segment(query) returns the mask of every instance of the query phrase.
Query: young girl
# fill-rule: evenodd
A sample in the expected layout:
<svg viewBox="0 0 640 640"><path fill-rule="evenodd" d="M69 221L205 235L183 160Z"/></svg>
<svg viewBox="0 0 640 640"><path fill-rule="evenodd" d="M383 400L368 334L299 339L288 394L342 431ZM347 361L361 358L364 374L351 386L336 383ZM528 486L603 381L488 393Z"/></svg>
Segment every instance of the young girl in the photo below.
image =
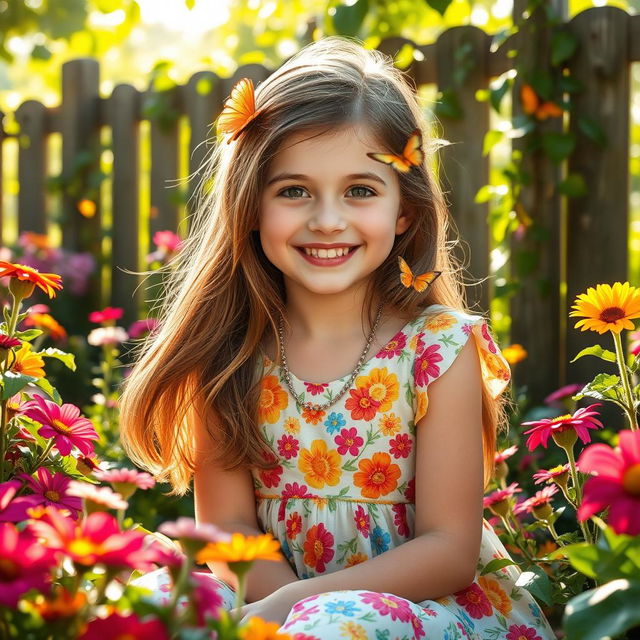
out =
<svg viewBox="0 0 640 640"><path fill-rule="evenodd" d="M185 494L193 475L196 520L246 534L270 532L281 542L282 562L257 562L250 573L244 616L259 615L299 638L453 638L550 640L555 635L529 592L515 585L520 572L513 565L480 576L486 563L509 554L483 517L482 494L492 473L497 430L506 420L503 394L511 375L483 317L469 313L446 238L450 221L440 187L422 153L423 115L409 83L385 56L344 38L330 37L309 45L253 89L247 80L236 85L218 124L227 137L215 147L204 173L202 195L188 240L172 269L159 330L149 339L125 384L121 402L123 443L132 460L172 485L172 496ZM218 580L231 608L234 575L211 563L211 580ZM136 580L161 596L169 580L163 568Z"/></svg>

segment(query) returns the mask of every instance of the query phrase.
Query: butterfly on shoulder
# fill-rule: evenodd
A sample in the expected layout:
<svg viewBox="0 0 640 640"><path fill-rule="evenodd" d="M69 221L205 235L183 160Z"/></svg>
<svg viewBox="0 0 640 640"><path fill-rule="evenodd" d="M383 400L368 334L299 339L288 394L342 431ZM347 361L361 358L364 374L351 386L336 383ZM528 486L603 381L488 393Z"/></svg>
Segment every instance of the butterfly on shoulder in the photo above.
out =
<svg viewBox="0 0 640 640"><path fill-rule="evenodd" d="M262 113L264 109L255 110L255 97L253 83L251 79L247 78L242 78L233 87L229 97L226 101L224 107L217 120L217 132L225 134L232 134L227 140L227 144L237 139L250 123Z"/></svg>
<svg viewBox="0 0 640 640"><path fill-rule="evenodd" d="M402 173L408 173L412 167L421 165L424 158L424 153L422 149L422 135L419 129L415 129L410 136L407 141L401 155L386 153L367 153L367 156L375 160L389 165L393 168Z"/></svg>
<svg viewBox="0 0 640 640"><path fill-rule="evenodd" d="M431 285L442 272L440 271L429 271L419 275L414 275L406 261L399 255L398 258L401 274L400 272L400 280L403 285L408 288L413 287L416 291L421 293L426 290L429 285Z"/></svg>

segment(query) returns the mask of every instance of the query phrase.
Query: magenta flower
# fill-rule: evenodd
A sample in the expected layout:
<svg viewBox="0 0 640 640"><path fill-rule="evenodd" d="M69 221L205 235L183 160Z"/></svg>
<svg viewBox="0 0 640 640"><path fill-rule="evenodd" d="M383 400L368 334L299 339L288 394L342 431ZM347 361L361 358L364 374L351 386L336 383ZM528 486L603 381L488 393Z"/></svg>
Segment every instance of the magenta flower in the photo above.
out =
<svg viewBox="0 0 640 640"><path fill-rule="evenodd" d="M437 378L440 374L440 368L437 363L443 361L443 357L440 352L440 345L434 344L423 350L415 360L414 365L414 374L416 385L425 386L430 382L430 379Z"/></svg>
<svg viewBox="0 0 640 640"><path fill-rule="evenodd" d="M353 427L348 429L342 429L340 434L335 437L334 441L337 446L337 450L340 455L345 455L348 451L351 456L357 456L361 446L364 444L364 440L357 432L357 428Z"/></svg>
<svg viewBox="0 0 640 640"><path fill-rule="evenodd" d="M60 406L38 395L33 399L21 405L20 413L42 424L38 434L44 438L54 438L54 447L64 456L69 455L74 446L84 454L87 455L94 452L93 444L89 441L100 439L92 424L87 418L81 417L79 407L69 403Z"/></svg>
<svg viewBox="0 0 640 640"><path fill-rule="evenodd" d="M410 621L412 615L412 611L409 603L405 600L390 594L373 592L366 592L358 594L362 602L366 604L370 604L383 616L389 616L392 621L397 620L404 622Z"/></svg>
<svg viewBox="0 0 640 640"><path fill-rule="evenodd" d="M554 440L560 447L573 446L578 436L584 444L591 442L588 429L602 428L603 424L593 416L599 415L592 409L602 403L594 403L588 407L577 409L573 415L568 414L549 419L543 419L536 421L523 422L521 426L532 425L534 426L523 433L530 434L526 444L531 452L540 444L546 448L550 436L554 436Z"/></svg>
<svg viewBox="0 0 640 640"><path fill-rule="evenodd" d="M79 636L79 640L117 640L123 638L129 638L133 640L169 640L170 637L162 623L157 618L142 622L135 613L124 615L118 612L114 612L105 618L97 618L90 621L81 636Z"/></svg>
<svg viewBox="0 0 640 640"><path fill-rule="evenodd" d="M533 513L537 516L542 517L546 517L552 513L552 510L549 506L552 498L558 491L558 487L555 485L545 486L541 491L536 492L534 496L525 500L514 507L514 513L522 513L520 512Z"/></svg>
<svg viewBox="0 0 640 640"><path fill-rule="evenodd" d="M517 452L518 448L516 445L514 445L507 448L502 451L495 453L495 463L498 464L509 458Z"/></svg>
<svg viewBox="0 0 640 640"><path fill-rule="evenodd" d="M213 618L217 620L221 607L223 607L224 601L220 591L220 585L213 579L211 573L201 572L192 572L190 576L190 581L194 586L193 597L197 618L197 624L205 627L207 619Z"/></svg>
<svg viewBox="0 0 640 640"><path fill-rule="evenodd" d="M66 508L70 510L73 518L77 520L82 510L82 500L69 492L69 486L72 481L69 477L62 473L52 473L45 467L40 467L37 471L37 479L23 473L18 476L23 478L33 493L38 499L37 504L45 506L52 505L59 508Z"/></svg>
<svg viewBox="0 0 640 640"><path fill-rule="evenodd" d="M583 498L576 515L581 522L585 520L610 505L608 523L617 534L640 535L640 431L622 430L619 434L619 445L615 449L600 443L589 446L581 453L578 463L582 472L596 474L586 480L583 489Z"/></svg>
<svg viewBox="0 0 640 640"><path fill-rule="evenodd" d="M38 497L32 495L15 498L16 493L24 484L18 480L14 479L0 484L0 522L10 522L14 523L23 521L28 519L27 509L41 503Z"/></svg>
<svg viewBox="0 0 640 640"><path fill-rule="evenodd" d="M514 482L505 488L493 492L483 498L483 506L490 509L493 514L505 517L507 514L512 503L512 500L515 494L522 491L517 482Z"/></svg>
<svg viewBox="0 0 640 640"><path fill-rule="evenodd" d="M630 343L628 347L629 353L635 356L640 354L640 329L629 334Z"/></svg>
<svg viewBox="0 0 640 640"><path fill-rule="evenodd" d="M563 465L558 465L548 470L540 470L534 473L533 476L536 484L555 482L559 484L566 484L566 480L571 468L570 463L566 463ZM578 463L575 467L579 470Z"/></svg>
<svg viewBox="0 0 640 640"><path fill-rule="evenodd" d="M197 523L193 518L185 517L180 517L175 521L162 523L158 529L159 532L172 538L182 540L187 539L197 541L210 542L215 543L223 541L231 541L232 535L210 523Z"/></svg>
<svg viewBox="0 0 640 640"><path fill-rule="evenodd" d="M130 325L127 331L130 338L138 338L145 332L151 332L159 327L159 323L157 319L153 318L147 318L145 319L137 320Z"/></svg>
<svg viewBox="0 0 640 640"><path fill-rule="evenodd" d="M89 321L95 323L99 324L106 321L115 320L119 319L123 316L124 310L120 308L107 307L101 311L95 311L90 313L88 317Z"/></svg>
<svg viewBox="0 0 640 640"><path fill-rule="evenodd" d="M156 231L153 236L153 241L159 249L164 249L163 248L170 252L176 251L181 248L182 242L179 236L171 231L166 230L164 231Z"/></svg>
<svg viewBox="0 0 640 640"><path fill-rule="evenodd" d="M110 483L115 491L121 494L127 500L137 489L148 489L155 486L155 480L149 473L143 472L133 469L119 468L121 469L98 470L94 473L94 477L99 480Z"/></svg>
<svg viewBox="0 0 640 640"><path fill-rule="evenodd" d="M44 546L28 531L20 531L13 523L0 523L0 548L2 552L2 562L0 562L0 605L15 608L20 597L33 587L43 592L51 581L50 568L57 565L56 553Z"/></svg>
<svg viewBox="0 0 640 640"><path fill-rule="evenodd" d="M0 349L4 349L7 350L14 347L18 347L23 343L19 339L12 337L2 333L0 333Z"/></svg>
<svg viewBox="0 0 640 640"><path fill-rule="evenodd" d="M566 385L561 387L544 398L543 402L548 405L556 407L563 407L562 401L566 398L570 398L582 389L586 385L577 383Z"/></svg>

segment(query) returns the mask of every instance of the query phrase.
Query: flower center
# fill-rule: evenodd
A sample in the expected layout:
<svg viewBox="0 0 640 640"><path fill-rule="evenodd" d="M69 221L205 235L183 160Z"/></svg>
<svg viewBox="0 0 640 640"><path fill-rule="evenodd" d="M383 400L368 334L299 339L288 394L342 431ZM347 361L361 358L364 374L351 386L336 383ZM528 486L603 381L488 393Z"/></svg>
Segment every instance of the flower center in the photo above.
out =
<svg viewBox="0 0 640 640"><path fill-rule="evenodd" d="M322 542L318 540L317 539L314 543L314 552L318 558L319 557L322 556L324 550Z"/></svg>
<svg viewBox="0 0 640 640"><path fill-rule="evenodd" d="M53 490L49 490L44 493L44 495L49 501L58 503L60 501L60 497L59 493Z"/></svg>
<svg viewBox="0 0 640 640"><path fill-rule="evenodd" d="M599 319L605 322L612 323L625 317L625 314L622 308L616 307L609 307L601 311Z"/></svg>
<svg viewBox="0 0 640 640"><path fill-rule="evenodd" d="M623 475L622 483L626 492L632 495L640 497L640 463L636 463L628 468Z"/></svg>
<svg viewBox="0 0 640 640"><path fill-rule="evenodd" d="M62 433L69 433L72 431L71 430L68 425L57 419L53 419L52 422L52 426L58 431Z"/></svg>
<svg viewBox="0 0 640 640"><path fill-rule="evenodd" d="M324 477L328 474L329 470L329 465L327 460L323 457L315 457L311 462L311 466L314 472L317 476Z"/></svg>
<svg viewBox="0 0 640 640"><path fill-rule="evenodd" d="M0 575L8 581L13 579L18 576L18 565L11 560L7 558L0 558Z"/></svg>
<svg viewBox="0 0 640 640"><path fill-rule="evenodd" d="M375 383L370 387L369 392L370 397L379 402L385 398L387 390L385 385L381 383Z"/></svg>
<svg viewBox="0 0 640 640"><path fill-rule="evenodd" d="M375 472L374 472L372 476L371 477L371 481L375 484L382 484L385 482L386 478L385 473L379 470Z"/></svg>
<svg viewBox="0 0 640 640"><path fill-rule="evenodd" d="M573 416L570 414L564 414L566 415L559 416L552 419L553 424L554 423L561 422L567 419L569 419Z"/></svg>

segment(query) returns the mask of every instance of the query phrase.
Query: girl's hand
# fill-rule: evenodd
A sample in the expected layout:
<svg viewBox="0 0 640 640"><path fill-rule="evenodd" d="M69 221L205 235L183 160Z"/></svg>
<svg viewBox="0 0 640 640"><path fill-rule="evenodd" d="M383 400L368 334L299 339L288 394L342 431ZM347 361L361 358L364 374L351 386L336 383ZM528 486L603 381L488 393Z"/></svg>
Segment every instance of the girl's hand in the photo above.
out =
<svg viewBox="0 0 640 640"><path fill-rule="evenodd" d="M241 624L245 624L250 617L257 616L267 621L274 622L281 626L284 622L289 614L294 604L300 599L289 588L288 590L283 587L277 590L268 596L255 602L244 605L240 609ZM230 614L233 616L238 616L238 608L231 610Z"/></svg>

